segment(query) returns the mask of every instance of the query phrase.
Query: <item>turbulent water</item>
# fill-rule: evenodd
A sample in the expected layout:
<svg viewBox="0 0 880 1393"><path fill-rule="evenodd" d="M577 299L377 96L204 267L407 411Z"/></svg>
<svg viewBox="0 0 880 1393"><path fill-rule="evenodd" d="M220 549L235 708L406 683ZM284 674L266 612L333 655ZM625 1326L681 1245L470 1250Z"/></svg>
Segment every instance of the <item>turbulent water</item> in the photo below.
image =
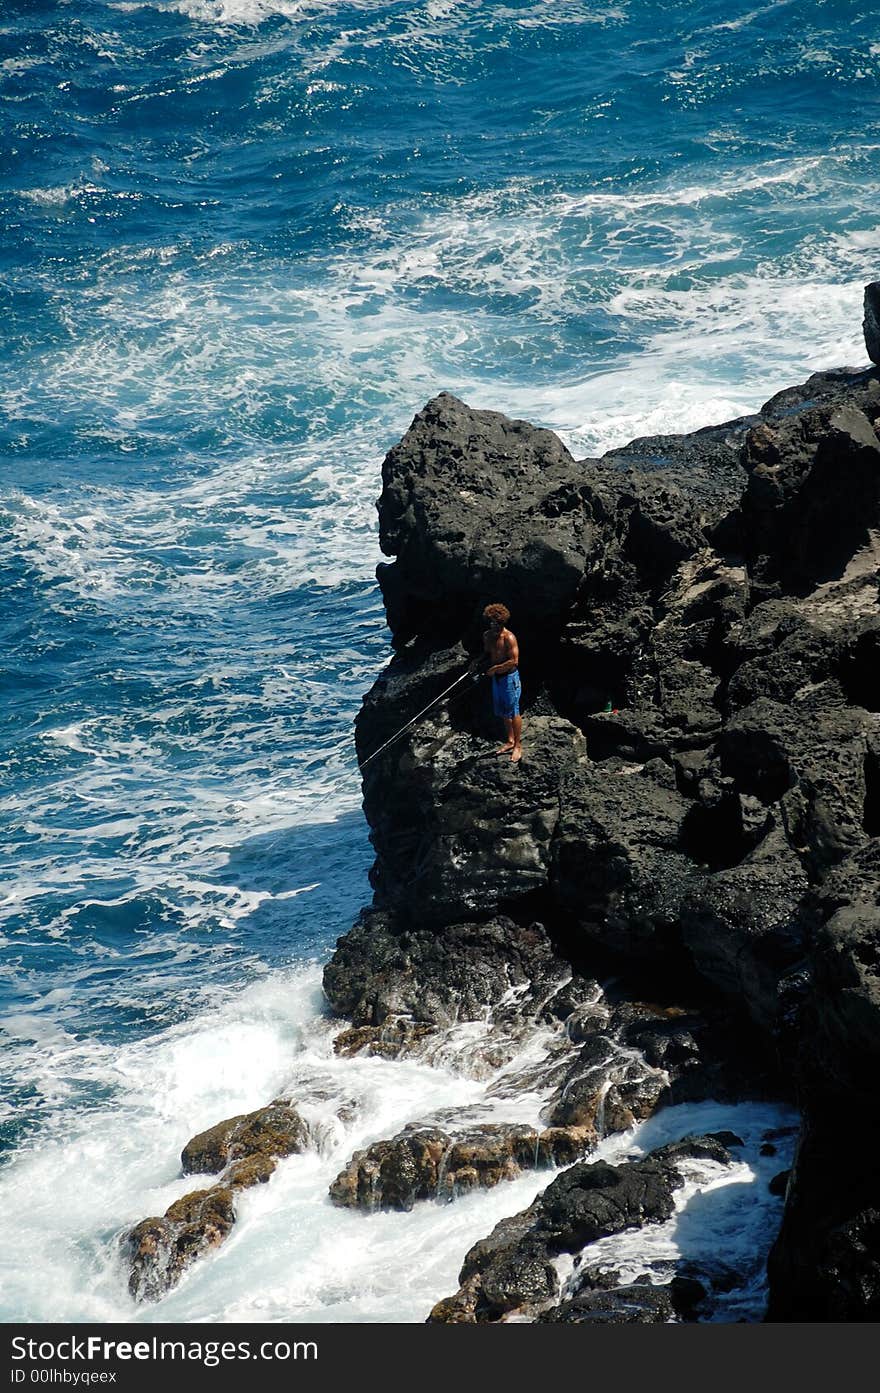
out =
<svg viewBox="0 0 880 1393"><path fill-rule="evenodd" d="M361 697L386 659L388 638L374 576L379 462L419 406L439 389L555 428L576 454L593 453L641 433L694 427L743 413L814 368L862 362L860 289L879 269L880 27L871 6L839 0L663 0L380 3L376 0L12 0L0 10L2 359L0 442L0 827L0 997L5 1023L2 1205L2 1319L416 1320L452 1289L465 1247L541 1188L536 1177L410 1215L358 1216L330 1209L325 1186L357 1143L390 1133L420 1109L473 1101L484 1087L455 1066L335 1060L321 1013L318 966L368 896L369 851L349 733ZM181 1144L202 1126L316 1078L361 1104L355 1123L245 1197L233 1237L156 1308L134 1308L116 1261L114 1235L188 1188L176 1175ZM707 1122L736 1126L751 1148L736 1172L695 1177L677 1218L650 1236L657 1254L697 1251L719 1225L734 1249L768 1227L759 1136L778 1109L703 1109L649 1123L649 1138ZM760 1275L749 1300L725 1318L760 1314ZM610 1156L644 1142L605 1143Z"/></svg>

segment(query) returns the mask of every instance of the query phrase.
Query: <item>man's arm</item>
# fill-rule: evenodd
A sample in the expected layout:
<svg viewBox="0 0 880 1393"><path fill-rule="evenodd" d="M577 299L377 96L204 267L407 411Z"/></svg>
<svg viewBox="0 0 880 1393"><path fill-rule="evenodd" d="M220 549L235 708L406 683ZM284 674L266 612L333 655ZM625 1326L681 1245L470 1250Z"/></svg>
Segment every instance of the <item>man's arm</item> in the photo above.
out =
<svg viewBox="0 0 880 1393"><path fill-rule="evenodd" d="M487 675L500 676L508 674L518 668L519 658L518 644L515 636L509 632L505 637L505 646L508 656L504 662L491 666L487 670Z"/></svg>

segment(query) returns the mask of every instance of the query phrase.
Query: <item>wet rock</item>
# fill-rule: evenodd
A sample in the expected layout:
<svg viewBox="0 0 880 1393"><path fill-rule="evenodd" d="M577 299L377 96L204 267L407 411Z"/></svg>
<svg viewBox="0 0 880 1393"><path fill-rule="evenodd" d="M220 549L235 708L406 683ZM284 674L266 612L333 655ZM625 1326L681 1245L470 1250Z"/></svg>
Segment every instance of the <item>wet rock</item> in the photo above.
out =
<svg viewBox="0 0 880 1393"><path fill-rule="evenodd" d="M534 1309L553 1298L558 1291L558 1280L555 1270L549 1261L527 1251L514 1251L492 1264L482 1276L482 1300L496 1316L524 1306Z"/></svg>
<svg viewBox="0 0 880 1393"><path fill-rule="evenodd" d="M548 999L540 1016L547 1022L564 1022L567 1035L573 1043L581 1043L593 1034L607 1026L611 1018L611 1009L598 982L592 979L575 976L558 988Z"/></svg>
<svg viewBox="0 0 880 1393"><path fill-rule="evenodd" d="M683 1321L696 1321L699 1312L706 1307L708 1293L705 1284L693 1277L676 1275L669 1283L670 1296L674 1309Z"/></svg>
<svg viewBox="0 0 880 1393"><path fill-rule="evenodd" d="M762 1141L766 1143L772 1143L787 1138L795 1136L798 1130L796 1125L789 1125L765 1130L762 1134Z"/></svg>
<svg viewBox="0 0 880 1393"><path fill-rule="evenodd" d="M477 1324L491 1319L492 1309L482 1296L482 1279L478 1274L464 1282L455 1294L436 1303L426 1319L427 1324Z"/></svg>
<svg viewBox="0 0 880 1393"><path fill-rule="evenodd" d="M333 1038L334 1053L348 1058L360 1054L385 1058L397 1058L405 1054L418 1052L419 1044L433 1032L429 1024L416 1024L409 1020L393 1016L387 1018L381 1026L362 1026L343 1029Z"/></svg>
<svg viewBox="0 0 880 1393"><path fill-rule="evenodd" d="M661 1007L647 1003L630 1001L611 1006L599 1001L593 1009L603 1008L605 1015L592 1019L593 1030L583 1035L570 1022L582 1019L579 1010L565 1023L569 1036L581 1046L565 1066L541 1115L547 1121L559 1126L591 1125L600 1137L624 1130L654 1113L659 1107L708 1098L738 1101L773 1093L773 1081L764 1074L765 1062L744 1050L725 1060L729 1038L744 1027L724 1009L700 1011L677 1006Z"/></svg>
<svg viewBox="0 0 880 1393"><path fill-rule="evenodd" d="M218 1246L227 1237L235 1218L232 1189L225 1186L216 1186L209 1190L191 1192L173 1203L163 1216L144 1219L124 1237L122 1247L130 1269L128 1285L131 1295L138 1301L157 1300L179 1281L181 1276L196 1259Z"/></svg>
<svg viewBox="0 0 880 1393"><path fill-rule="evenodd" d="M677 1171L671 1166L650 1158L615 1168L604 1162L582 1162L561 1173L542 1195L538 1229L542 1240L554 1252L573 1252L598 1239L631 1227L640 1227L649 1222L661 1222L673 1213L673 1192L682 1183Z"/></svg>
<svg viewBox="0 0 880 1393"><path fill-rule="evenodd" d="M559 1315L553 1315L550 1303L557 1289L552 1259L563 1252L576 1253L600 1238L667 1219L674 1211L674 1192L684 1183L678 1167L681 1160L693 1157L730 1158L724 1147L708 1136L683 1138L642 1159L616 1166L601 1162L580 1162L560 1173L528 1209L497 1224L493 1232L470 1249L461 1268L459 1292L436 1305L428 1319L433 1322L491 1322L513 1312L533 1318L548 1311L547 1318L565 1323L571 1320L596 1319L669 1320L677 1312L668 1291L656 1301L652 1295L628 1308L626 1293L619 1300L604 1301L605 1292L594 1290L585 1267L576 1303L564 1303Z"/></svg>
<svg viewBox="0 0 880 1393"><path fill-rule="evenodd" d="M224 1121L190 1139L181 1155L183 1174L221 1174L212 1187L189 1193L173 1203L162 1216L145 1219L121 1237L121 1249L129 1271L129 1291L136 1300L157 1300L176 1284L189 1266L198 1258L223 1243L235 1221L235 1193L268 1181L275 1170L279 1159L303 1152L314 1141L311 1132L295 1107L287 1100L277 1099L263 1108Z"/></svg>
<svg viewBox="0 0 880 1393"><path fill-rule="evenodd" d="M676 1320L678 1313L668 1286L655 1286L649 1283L636 1283L617 1287L611 1290L588 1290L538 1316L539 1322L568 1324L579 1323L618 1324L669 1323Z"/></svg>
<svg viewBox="0 0 880 1393"><path fill-rule="evenodd" d="M436 1197L441 1163L450 1146L450 1137L439 1131L409 1127L398 1138L376 1143L364 1151L356 1152L348 1166L336 1178L330 1186L330 1199L337 1205L368 1210L389 1209L410 1210L416 1201Z"/></svg>
<svg viewBox="0 0 880 1393"><path fill-rule="evenodd" d="M366 915L339 943L324 973L324 991L333 1010L352 1019L355 1026L381 1026L391 1017L402 1017L435 1027L448 1027L456 1022L480 1019L512 989L520 988L532 998L548 996L553 988L571 975L567 964L557 956L543 926L535 922L527 927L501 916L482 922L454 923L442 931L406 927L391 915L376 912Z"/></svg>
<svg viewBox="0 0 880 1393"><path fill-rule="evenodd" d="M726 1145L714 1133L713 1134L690 1135L656 1149L651 1154L652 1159L658 1161L679 1161L685 1159L694 1159L709 1160L726 1165L731 1163L733 1159Z"/></svg>
<svg viewBox="0 0 880 1393"><path fill-rule="evenodd" d="M771 1194L778 1197L784 1197L786 1192L790 1175L790 1170L785 1170L778 1173L772 1177L768 1184L768 1188Z"/></svg>
<svg viewBox="0 0 880 1393"><path fill-rule="evenodd" d="M480 1276L496 1262L503 1262L510 1253L521 1248L525 1251L543 1251L541 1244L535 1238L535 1230L541 1211L541 1195L524 1210L500 1220L485 1238L477 1241L466 1253L459 1276L460 1282L467 1283L476 1276Z"/></svg>
<svg viewBox="0 0 880 1393"><path fill-rule="evenodd" d="M541 1131L526 1125L482 1124L452 1135L439 1129L412 1125L390 1140L376 1142L354 1155L330 1186L330 1198L335 1204L370 1211L385 1209L411 1210L416 1202L430 1199L448 1201L475 1188L489 1188L515 1177L523 1171L569 1163L593 1146L596 1133L590 1128L549 1128Z"/></svg>
<svg viewBox="0 0 880 1393"><path fill-rule="evenodd" d="M666 1086L666 1075L648 1068L631 1054L620 1048L611 1037L604 1035L587 1043L566 1071L560 1087L544 1110L544 1118L556 1127L591 1127L601 1137L625 1130L636 1121L650 1116Z"/></svg>
<svg viewBox="0 0 880 1393"><path fill-rule="evenodd" d="M215 1174L221 1172L231 1163L258 1158L267 1161L300 1153L309 1146L309 1130L296 1108L287 1100L277 1099L272 1103L249 1114L237 1116L219 1123L190 1140L181 1153L182 1174Z"/></svg>
<svg viewBox="0 0 880 1393"><path fill-rule="evenodd" d="M727 1148L734 1147L742 1147L745 1145L744 1140L735 1133L727 1129L707 1134L710 1138L718 1142L723 1146Z"/></svg>

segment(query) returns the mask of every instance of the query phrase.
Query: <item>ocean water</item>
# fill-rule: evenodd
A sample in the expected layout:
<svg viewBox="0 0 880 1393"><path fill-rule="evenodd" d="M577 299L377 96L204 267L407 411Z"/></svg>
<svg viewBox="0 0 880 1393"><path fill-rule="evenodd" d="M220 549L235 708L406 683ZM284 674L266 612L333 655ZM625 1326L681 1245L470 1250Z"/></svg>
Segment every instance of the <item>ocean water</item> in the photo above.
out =
<svg viewBox="0 0 880 1393"><path fill-rule="evenodd" d="M0 290L0 689L0 1007L4 1016L1 1207L17 1221L0 1257L0 1319L418 1319L449 1290L466 1246L537 1191L537 1178L410 1216L346 1216L328 1207L325 1184L353 1148L431 1108L476 1099L485 1086L455 1066L334 1060L321 1011L320 966L368 896L369 850L351 741L351 720L389 650L374 574L380 459L438 389L554 428L576 454L594 453L646 432L695 428L745 412L815 368L862 364L861 287L880 274L880 24L868 4L831 0L465 3L301 0L11 0L0 10ZM349 1134L333 1133L324 1156L293 1160L244 1204L233 1238L155 1309L132 1306L115 1257L114 1235L183 1192L176 1157L189 1135L290 1085L327 1080L360 1107ZM664 1242L696 1246L705 1201ZM758 1108L730 1124L754 1133L774 1122Z"/></svg>

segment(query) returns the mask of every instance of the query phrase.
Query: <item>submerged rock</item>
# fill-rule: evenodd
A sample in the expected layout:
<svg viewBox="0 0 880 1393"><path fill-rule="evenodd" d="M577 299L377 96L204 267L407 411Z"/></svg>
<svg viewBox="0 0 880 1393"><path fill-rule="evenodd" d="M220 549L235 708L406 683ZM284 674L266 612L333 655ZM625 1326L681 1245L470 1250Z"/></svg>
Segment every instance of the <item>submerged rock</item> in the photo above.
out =
<svg viewBox="0 0 880 1393"><path fill-rule="evenodd" d="M586 1323L613 1324L669 1323L676 1319L678 1314L669 1289L666 1285L655 1286L649 1282L621 1286L611 1290L585 1291L573 1298L563 1302L538 1317L540 1322L558 1324Z"/></svg>
<svg viewBox="0 0 880 1393"><path fill-rule="evenodd" d="M563 1301L540 1314L536 1319L545 1323L583 1323L616 1324L669 1323L680 1321L694 1321L707 1306L708 1292L703 1282L687 1276L674 1276L669 1280L655 1280L651 1273L645 1273L633 1282L622 1282L615 1272L588 1270L580 1272L580 1279L575 1288Z"/></svg>

